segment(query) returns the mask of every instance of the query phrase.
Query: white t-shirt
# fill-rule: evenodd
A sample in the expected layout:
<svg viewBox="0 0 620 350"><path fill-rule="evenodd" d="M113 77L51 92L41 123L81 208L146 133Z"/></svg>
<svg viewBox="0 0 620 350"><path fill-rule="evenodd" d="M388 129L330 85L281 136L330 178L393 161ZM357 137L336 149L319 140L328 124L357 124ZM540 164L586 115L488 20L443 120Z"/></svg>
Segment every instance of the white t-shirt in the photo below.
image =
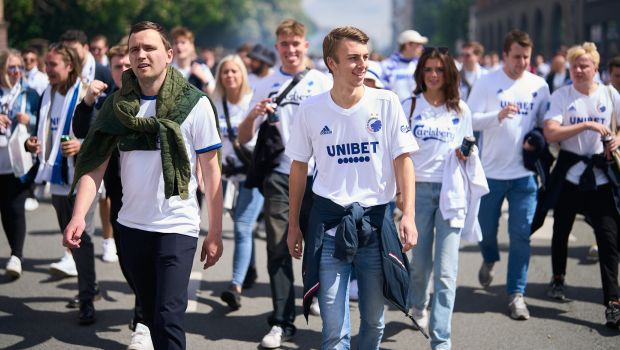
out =
<svg viewBox="0 0 620 350"><path fill-rule="evenodd" d="M196 198L197 183L196 174L197 154L207 152L221 147L221 143L216 126L214 113L207 98L203 97L198 102L181 125L181 131L185 144L185 149L190 160L191 174L189 185L189 198L183 201L178 195L165 199L164 184L160 150L120 152L120 159L121 179L123 188L122 207L118 215L118 222L125 226L148 231L166 233L177 233L194 237L198 237L200 220L198 204ZM142 97L138 117L149 117L155 115L156 99Z"/></svg>
<svg viewBox="0 0 620 350"><path fill-rule="evenodd" d="M274 73L274 69L273 68L269 68L268 70L268 74L266 76L262 77L257 76L257 75L252 73L248 74L248 83L250 87L254 90L255 90L256 85L262 80L270 76Z"/></svg>
<svg viewBox="0 0 620 350"><path fill-rule="evenodd" d="M287 145L290 135L295 113L302 101L310 97L331 89L332 81L324 74L312 68L304 77L287 95L282 101L278 108L280 112L280 121L276 126L281 135L283 144ZM260 81L257 85L249 108L253 108L257 103L266 98L276 98L289 84L292 80L293 76L285 73L279 68L274 74ZM273 170L283 174L289 174L292 161L284 152L279 158L279 165ZM260 126L267 118L267 115L256 118L254 122L254 127L257 131ZM313 165L309 163L309 176L313 171Z"/></svg>
<svg viewBox="0 0 620 350"><path fill-rule="evenodd" d="M545 81L540 77L526 71L519 79L513 80L507 76L503 69L499 69L481 77L473 87L468 99L468 105L471 111L473 119L473 129L482 131L478 144L480 149L481 159L487 178L502 180L511 180L534 174L523 166L522 147L525 135L538 125L542 126L543 117L548 107L549 99L549 89ZM499 111L509 103L515 103L519 110L513 118L505 118L500 124L498 117Z"/></svg>
<svg viewBox="0 0 620 350"><path fill-rule="evenodd" d="M221 98L219 98L214 101L217 108L222 146L221 151L222 161L225 162L228 157L232 157L236 166L243 166L242 162L238 159L228 136L228 129L224 112L223 102ZM238 104L227 103L231 126L235 135L238 135L238 126L244 119L247 114L252 96L251 92L242 98ZM253 150L256 142L256 134L255 137L247 143L243 145Z"/></svg>
<svg viewBox="0 0 620 350"><path fill-rule="evenodd" d="M207 78L207 82L204 83L214 87L215 82L215 79L211 71L207 65L202 63L200 63L201 70L204 72ZM182 76L187 80L188 80L191 74L191 65L185 68L181 68L177 65L176 61L171 62L171 66L181 73Z"/></svg>
<svg viewBox="0 0 620 350"><path fill-rule="evenodd" d="M49 112L50 124L50 132L52 136L53 141L56 137L57 133L61 133L64 131L59 128L60 118L61 120L62 109L65 97L58 92L53 94L51 107ZM55 184L50 182L50 193L53 195L64 196L68 196L70 192L71 187L71 183L63 185L59 184ZM72 182L74 169L70 167L69 170L69 178ZM39 138L39 142L46 142L46 139L40 140ZM48 137L47 135L44 137Z"/></svg>
<svg viewBox="0 0 620 350"><path fill-rule="evenodd" d="M383 74L383 78L386 88L396 93L400 101L402 101L411 96L416 86L414 78L414 74L417 66L418 60L417 58L411 59L402 58L399 53L393 53L390 57L383 61L381 63Z"/></svg>
<svg viewBox="0 0 620 350"><path fill-rule="evenodd" d="M593 121L610 127L611 123L612 108L615 108L616 118L620 126L620 96L615 89L599 84L598 88L592 95L585 95L576 90L573 85L561 87L552 94L550 107L545 116L545 120L553 120L558 122L562 125L573 125L589 121ZM590 156L604 152L604 149L599 132L586 130L574 136L560 142L560 148L579 155ZM580 162L569 169L565 178L572 183L579 184L579 179L586 167L586 163ZM604 173L595 166L594 171L597 186L608 182ZM612 104L610 96L611 89L614 99Z"/></svg>
<svg viewBox="0 0 620 350"><path fill-rule="evenodd" d="M460 115L453 111L448 111L445 105L435 107L428 103L423 94L419 94L416 99L416 104L411 119L411 130L420 149L411 156L414 164L416 181L423 182L442 182L444 165L445 160L450 151L459 147L464 137L473 135L471 114L469 108L462 100L459 104L461 111ZM408 98L402 105L408 119L411 107L412 99Z"/></svg>
<svg viewBox="0 0 620 350"><path fill-rule="evenodd" d="M388 203L394 198L396 191L396 181L393 164L393 160L402 154L414 152L418 147L409 130L407 122L397 96L389 91L369 88L365 88L363 97L353 108L345 109L338 106L332 99L329 91L310 98L303 102L295 117L290 139L286 146L286 154L292 159L307 163L311 157L315 157L317 170L313 185L313 192L343 206L358 202L361 206L366 207Z"/></svg>

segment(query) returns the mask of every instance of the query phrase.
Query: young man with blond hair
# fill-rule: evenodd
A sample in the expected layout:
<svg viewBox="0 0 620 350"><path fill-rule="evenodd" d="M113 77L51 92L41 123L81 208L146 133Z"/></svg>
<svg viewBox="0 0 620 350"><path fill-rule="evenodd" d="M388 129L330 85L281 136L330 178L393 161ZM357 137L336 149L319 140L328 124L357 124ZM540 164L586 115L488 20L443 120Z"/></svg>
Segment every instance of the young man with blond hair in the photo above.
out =
<svg viewBox="0 0 620 350"><path fill-rule="evenodd" d="M309 97L328 90L331 86L331 81L322 73L313 69L307 70L305 63L306 54L309 44L305 37L306 33L304 25L297 21L290 19L281 22L276 31L276 47L282 64L279 70L260 81L257 85L250 105L251 109L246 118L239 126L238 133L239 142L246 143L252 138L262 123L267 122L267 114L275 111L273 104L275 98L281 95L294 80L301 78L292 89L288 91L277 106L279 121L273 123L282 139L283 146L289 140L295 113L300 103ZM282 341L294 335L295 304L294 281L292 261L286 245L289 208L288 196L289 192L289 176L292 159L283 153L276 159L277 167L267 174L262 185L265 200L264 207L267 239L268 269L272 296L273 310L268 321L272 329L261 341L261 346L268 348L279 348ZM303 213L308 213L311 197L309 186L304 197ZM305 227L307 216L303 216L300 221L300 226ZM312 176L313 166L309 165L306 176Z"/></svg>
<svg viewBox="0 0 620 350"><path fill-rule="evenodd" d="M333 87L330 91L311 97L303 102L296 113L285 154L292 159L289 187L289 213L288 248L294 259L304 258L304 304L306 312L313 295L318 294L323 328L322 349L350 349L349 294L349 281L353 268L357 273L359 292L360 327L358 345L359 349L379 349L385 323L383 319L385 299L383 295L384 280L394 276L385 275L382 267L383 235L392 235L396 241L397 231L391 218L386 215L388 204L395 196L402 196L403 212L399 235L402 242L402 254L416 245L417 232L414 220L415 176L410 153L418 149L397 96L390 91L368 88L363 85L368 65L368 35L353 27L340 27L332 30L323 41L323 54L325 62L334 79ZM313 157L316 161L317 173L312 188L314 199L307 231L300 226L300 210L307 178L308 163ZM393 258L405 263L395 252ZM304 236L306 249L304 254Z"/></svg>
<svg viewBox="0 0 620 350"><path fill-rule="evenodd" d="M194 34L188 29L184 27L176 27L171 30L171 35L173 42L174 60L173 58L172 67L176 68L190 83L208 94L212 94L215 89L215 80L212 73L206 64L197 60L197 55L194 40Z"/></svg>

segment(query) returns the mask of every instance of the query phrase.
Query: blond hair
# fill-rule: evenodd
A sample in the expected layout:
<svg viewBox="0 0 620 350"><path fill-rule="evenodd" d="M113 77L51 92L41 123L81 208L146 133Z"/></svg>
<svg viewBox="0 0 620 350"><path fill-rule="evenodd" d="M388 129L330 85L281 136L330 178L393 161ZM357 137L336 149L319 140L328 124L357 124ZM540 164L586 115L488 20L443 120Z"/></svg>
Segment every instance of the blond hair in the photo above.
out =
<svg viewBox="0 0 620 350"><path fill-rule="evenodd" d="M234 54L225 56L219 63L217 67L215 76L216 78L216 84L214 94L214 99L220 99L225 96L225 91L224 87L222 83L222 79L221 75L223 66L229 62L235 63L240 71L242 76L242 80L240 88L240 93L241 97L242 97L252 92L251 86L249 86L247 70L243 61L239 55Z"/></svg>
<svg viewBox="0 0 620 350"><path fill-rule="evenodd" d="M581 45L576 45L570 48L567 52L567 59L571 64L579 57L583 55L589 55L593 62L596 68L598 69L600 62L600 55L597 50L597 48L595 44L591 42L585 42Z"/></svg>
<svg viewBox="0 0 620 350"><path fill-rule="evenodd" d="M280 23L276 29L276 37L282 35L293 35L303 37L305 37L306 33L305 26L301 23L293 19L286 19Z"/></svg>
<svg viewBox="0 0 620 350"><path fill-rule="evenodd" d="M20 52L14 49L8 48L10 49L5 50L0 53L0 86L8 89L12 88L8 74L8 61L10 57L14 57L18 58L20 62L20 66L24 65L22 56Z"/></svg>

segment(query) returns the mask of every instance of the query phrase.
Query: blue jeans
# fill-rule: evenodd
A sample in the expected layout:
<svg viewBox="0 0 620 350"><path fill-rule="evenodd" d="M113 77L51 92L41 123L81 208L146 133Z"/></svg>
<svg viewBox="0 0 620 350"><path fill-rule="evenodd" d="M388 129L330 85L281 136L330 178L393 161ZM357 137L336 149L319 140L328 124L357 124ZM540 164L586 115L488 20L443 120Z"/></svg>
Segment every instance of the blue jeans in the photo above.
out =
<svg viewBox="0 0 620 350"><path fill-rule="evenodd" d="M319 302L321 317L323 322L322 337L323 337L321 349L350 349L350 343L349 286L350 275L354 266L357 274L359 293L359 309L361 318L358 343L358 349L379 349L384 327L384 317L383 276L378 234L374 234L367 245L358 249L352 264L345 262L333 257L335 249L335 238L324 234L319 276L320 281Z"/></svg>
<svg viewBox="0 0 620 350"><path fill-rule="evenodd" d="M431 307L429 328L431 339L431 345L433 349L451 349L451 322L455 297L460 239L461 237L459 228L450 227L449 222L443 218L439 208L441 187L441 183L421 182L416 182L416 210L415 221L418 232L418 240L417 245L413 247L411 265L410 305L419 310L423 310L428 307L430 294L430 274L434 272L433 282L434 290Z"/></svg>
<svg viewBox="0 0 620 350"><path fill-rule="evenodd" d="M243 284L248 267L254 262L254 253L253 226L257 219L263 207L264 198L260 193L257 188L249 189L244 186L244 182L239 182L237 200L234 211L234 233L235 245L233 259L233 276L232 283L239 286Z"/></svg>
<svg viewBox="0 0 620 350"><path fill-rule="evenodd" d="M527 276L530 254L530 230L537 201L537 184L533 175L511 180L501 180L487 179L490 192L482 198L478 217L482 232L483 239L479 244L484 261L488 263L492 263L500 260L497 238L497 234L501 208L505 197L508 201L509 208L508 229L509 240L510 238L506 290L508 294L519 293L524 293L527 282Z"/></svg>

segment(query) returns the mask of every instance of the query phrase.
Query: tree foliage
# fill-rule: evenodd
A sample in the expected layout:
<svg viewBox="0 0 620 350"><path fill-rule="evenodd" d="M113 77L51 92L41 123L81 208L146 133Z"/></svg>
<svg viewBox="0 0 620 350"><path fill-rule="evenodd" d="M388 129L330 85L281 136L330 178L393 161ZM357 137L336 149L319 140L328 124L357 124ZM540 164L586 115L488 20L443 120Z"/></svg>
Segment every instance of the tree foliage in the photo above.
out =
<svg viewBox="0 0 620 350"><path fill-rule="evenodd" d="M422 34L428 36L432 45L444 46L448 47L452 50L456 49L455 45L459 39L463 40L467 40L469 20L469 10L474 1L472 0L416 0L414 11L414 27L419 30Z"/></svg>
<svg viewBox="0 0 620 350"><path fill-rule="evenodd" d="M273 42L273 32L278 23L284 18L293 17L308 23L308 19L303 14L299 0L161 0L157 1L143 0L5 0L5 18L8 23L9 44L14 47L22 47L31 38L42 38L54 42L66 29L82 29L90 36L97 34L104 34L114 43L127 33L132 24L142 20L150 20L161 24L168 29L178 25L183 25L194 31L198 45L222 45L231 47L247 40L255 42L264 41Z"/></svg>

